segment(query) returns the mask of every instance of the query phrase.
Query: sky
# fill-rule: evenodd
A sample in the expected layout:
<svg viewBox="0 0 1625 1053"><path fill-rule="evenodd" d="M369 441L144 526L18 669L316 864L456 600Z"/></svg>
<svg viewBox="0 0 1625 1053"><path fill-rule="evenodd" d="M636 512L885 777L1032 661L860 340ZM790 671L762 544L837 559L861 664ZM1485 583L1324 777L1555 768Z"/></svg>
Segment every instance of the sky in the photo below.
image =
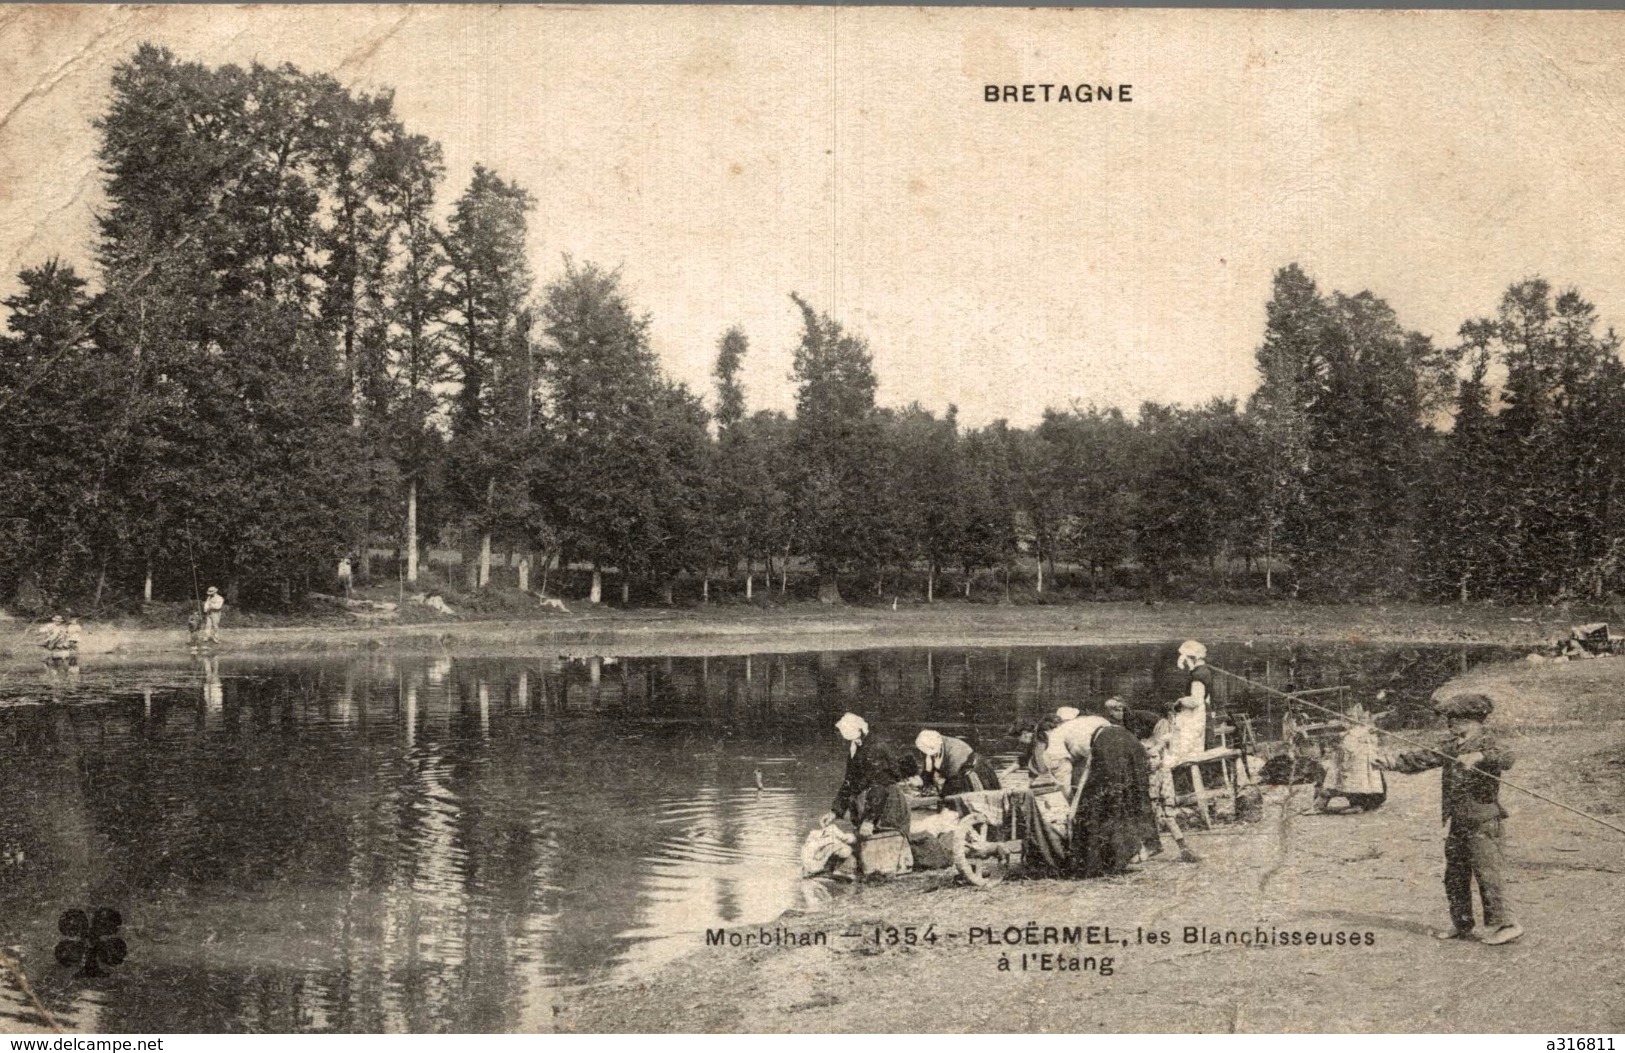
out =
<svg viewBox="0 0 1625 1053"><path fill-rule="evenodd" d="M88 268L92 218L101 201L92 119L106 107L110 70L144 40L205 63L289 62L363 90L393 89L405 125L443 144L448 204L481 162L535 194L529 251L540 281L560 273L564 255L620 268L633 302L651 314L653 346L670 374L709 394L718 337L738 324L752 341L743 376L750 408L791 409L796 291L870 341L884 405L958 406L963 423L1033 423L1047 406L1201 402L1250 393L1273 271L1295 260L1325 288L1384 297L1406 325L1450 343L1463 319L1491 313L1507 284L1532 275L1580 288L1608 322L1625 319L1625 19L1612 12L1093 11L771 7L70 6L0 9L0 293L16 290L15 271L55 255ZM987 83L1132 84L1132 103L986 103Z"/></svg>

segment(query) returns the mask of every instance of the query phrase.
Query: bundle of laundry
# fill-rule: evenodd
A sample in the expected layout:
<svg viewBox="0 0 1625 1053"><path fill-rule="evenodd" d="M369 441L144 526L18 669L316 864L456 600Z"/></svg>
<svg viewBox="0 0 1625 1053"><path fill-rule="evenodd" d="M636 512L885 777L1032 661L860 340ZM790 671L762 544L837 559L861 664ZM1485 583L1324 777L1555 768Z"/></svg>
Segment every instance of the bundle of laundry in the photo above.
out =
<svg viewBox="0 0 1625 1053"><path fill-rule="evenodd" d="M832 823L810 831L801 849L801 860L803 875L809 877L821 874L837 866L842 862L853 858L856 836L842 829L838 824Z"/></svg>

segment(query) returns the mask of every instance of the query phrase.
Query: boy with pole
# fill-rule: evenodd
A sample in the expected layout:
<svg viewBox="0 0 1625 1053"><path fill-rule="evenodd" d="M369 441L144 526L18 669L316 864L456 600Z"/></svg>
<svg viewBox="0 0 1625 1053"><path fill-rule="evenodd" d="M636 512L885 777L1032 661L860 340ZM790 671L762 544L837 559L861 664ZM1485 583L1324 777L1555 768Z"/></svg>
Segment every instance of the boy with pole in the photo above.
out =
<svg viewBox="0 0 1625 1053"><path fill-rule="evenodd" d="M1453 929L1434 933L1440 939L1477 939L1488 945L1503 945L1518 939L1523 932L1506 907L1503 891L1503 820L1509 815L1498 801L1500 782L1496 776L1513 766L1513 755L1485 725L1494 705L1489 697L1473 692L1437 701L1434 710L1447 718L1452 740L1440 750L1405 751L1381 764L1382 768L1410 774L1441 766L1442 819L1447 825L1444 881ZM1472 888L1476 881L1483 909L1484 935L1475 933Z"/></svg>

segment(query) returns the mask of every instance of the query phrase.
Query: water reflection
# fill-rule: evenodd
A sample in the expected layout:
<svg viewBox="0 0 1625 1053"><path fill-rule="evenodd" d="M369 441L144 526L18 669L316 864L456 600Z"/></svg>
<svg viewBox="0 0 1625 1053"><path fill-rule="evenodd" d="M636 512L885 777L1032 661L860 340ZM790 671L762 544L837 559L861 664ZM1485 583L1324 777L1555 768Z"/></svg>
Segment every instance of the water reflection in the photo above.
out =
<svg viewBox="0 0 1625 1053"><path fill-rule="evenodd" d="M1004 729L1064 703L1092 708L1114 693L1136 704L1169 699L1183 687L1170 647L909 650L621 660L590 654L520 661L452 657L269 662L198 656L189 667L85 669L73 682L49 670L0 682L0 861L0 896L0 945L18 945L46 1002L72 1029L124 1031L420 1031L547 1030L560 988L648 969L693 947L706 926L766 922L798 900L797 846L835 791L843 758L829 727L844 709L855 709L901 738L923 724L961 731L993 749ZM1216 646L1212 662L1279 687L1351 685L1362 698L1386 688L1390 702L1416 709L1438 683L1491 650L1346 648L1259 649ZM123 911L132 955L93 988L50 964L61 909L108 905ZM1273 701L1221 680L1220 697L1268 724L1278 718ZM10 989L1 989L0 1030L26 1013Z"/></svg>

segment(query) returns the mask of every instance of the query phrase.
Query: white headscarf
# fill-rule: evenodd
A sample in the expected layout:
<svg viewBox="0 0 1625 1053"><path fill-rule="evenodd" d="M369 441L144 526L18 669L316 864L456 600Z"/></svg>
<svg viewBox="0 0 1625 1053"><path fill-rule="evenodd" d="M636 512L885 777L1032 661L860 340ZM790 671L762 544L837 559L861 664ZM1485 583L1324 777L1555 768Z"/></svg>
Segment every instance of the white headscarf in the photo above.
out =
<svg viewBox="0 0 1625 1053"><path fill-rule="evenodd" d="M915 746L925 757L924 769L928 772L936 771L940 766L941 758L944 745L942 733L929 729L920 731L915 741Z"/></svg>
<svg viewBox="0 0 1625 1053"><path fill-rule="evenodd" d="M1205 660L1207 652L1203 644L1194 640L1187 640L1180 645L1178 650L1179 658L1177 665L1180 669L1188 670Z"/></svg>
<svg viewBox="0 0 1625 1053"><path fill-rule="evenodd" d="M836 722L835 726L841 737L849 743L849 754L855 754L859 739L868 734L869 727L866 721L855 714L847 712Z"/></svg>
<svg viewBox="0 0 1625 1053"><path fill-rule="evenodd" d="M1075 719L1081 714L1079 708L1068 706L1061 706L1055 712L1057 717L1063 722Z"/></svg>

